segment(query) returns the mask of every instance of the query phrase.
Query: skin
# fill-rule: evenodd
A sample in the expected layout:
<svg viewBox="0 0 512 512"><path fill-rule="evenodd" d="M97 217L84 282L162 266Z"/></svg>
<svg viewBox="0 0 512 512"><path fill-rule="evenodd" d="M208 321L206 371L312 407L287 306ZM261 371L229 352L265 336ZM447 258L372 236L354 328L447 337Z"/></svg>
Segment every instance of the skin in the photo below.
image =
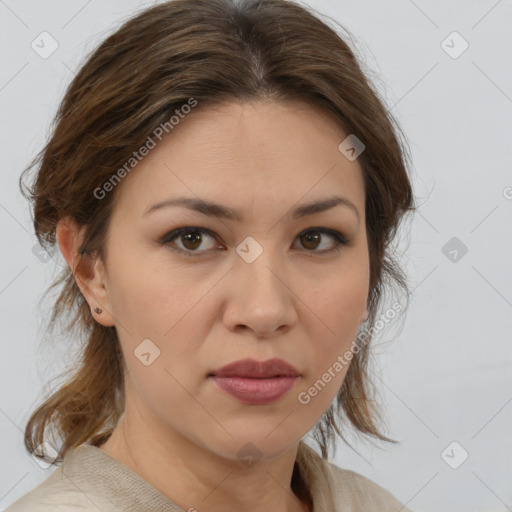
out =
<svg viewBox="0 0 512 512"><path fill-rule="evenodd" d="M337 148L346 135L326 114L303 102L257 102L243 103L231 102L215 108L193 110L117 185L115 207L109 224L105 261L87 256L78 266L76 258L81 232L68 218L58 222L58 244L91 308L102 307L102 314L92 313L99 324L116 327L126 364L126 410L113 433L101 449L129 467L184 510L295 512L308 509L293 493L290 484L299 441L317 423L333 401L348 370L348 364L307 404L301 404L296 397L315 383L352 344L367 313L369 266L365 221L365 194L362 170L357 160L349 161ZM302 374L291 391L270 405L245 405L220 390L206 375L225 364L247 357L263 360L277 356L294 365ZM240 211L244 222L216 218L181 207L168 207L143 215L146 209L158 201L181 195L211 200ZM296 206L333 196L341 195L355 204L360 218L348 207L340 206L296 220L286 216ZM189 242L182 236L164 246L159 240L175 228L192 226L210 229L215 237L202 233L202 242ZM320 227L334 229L351 241L338 251L324 252L337 244L328 233L312 243L299 235L303 230ZM264 251L253 263L247 263L235 250L247 236L253 237ZM133 354L138 345L148 337L160 350L160 355L147 367ZM249 467L240 461L236 453L249 441L262 453L259 461ZM176 250L203 253L192 258Z"/></svg>

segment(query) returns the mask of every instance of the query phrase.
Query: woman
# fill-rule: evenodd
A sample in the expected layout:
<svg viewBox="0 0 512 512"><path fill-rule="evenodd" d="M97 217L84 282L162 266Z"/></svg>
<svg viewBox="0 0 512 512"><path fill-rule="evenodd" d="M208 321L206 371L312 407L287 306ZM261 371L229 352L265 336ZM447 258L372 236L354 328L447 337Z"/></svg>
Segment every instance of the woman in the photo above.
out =
<svg viewBox="0 0 512 512"><path fill-rule="evenodd" d="M78 370L33 413L26 427L26 450L58 467L47 479L8 508L8 512L57 510L218 511L408 511L392 494L365 477L328 462L329 445L350 425L367 437L395 442L380 432L367 369L371 336L375 329L385 279L391 278L406 291L405 278L387 249L403 216L414 209L406 152L398 136L399 129L368 82L351 50L335 31L302 6L283 0L177 0L157 5L132 18L98 47L73 80L60 106L51 140L33 163L40 166L29 197L34 203L34 227L41 244L58 247L68 266L54 286L64 284L53 311L52 324L70 312L69 330L87 341ZM301 440L312 428L322 456Z"/></svg>

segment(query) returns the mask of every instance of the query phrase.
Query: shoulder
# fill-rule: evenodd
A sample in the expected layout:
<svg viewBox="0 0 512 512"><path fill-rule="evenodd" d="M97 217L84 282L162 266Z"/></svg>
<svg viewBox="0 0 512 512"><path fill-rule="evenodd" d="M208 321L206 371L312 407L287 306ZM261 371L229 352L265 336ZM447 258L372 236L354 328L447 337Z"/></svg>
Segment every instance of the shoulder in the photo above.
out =
<svg viewBox="0 0 512 512"><path fill-rule="evenodd" d="M5 512L109 512L152 510L163 512L177 512L182 511L173 502L163 495L135 472L94 445L84 443L68 450L60 464L49 477L7 508Z"/></svg>
<svg viewBox="0 0 512 512"><path fill-rule="evenodd" d="M310 486L313 496L322 507L335 511L352 512L412 512L390 492L372 480L354 471L342 468L322 457L307 444L301 442L298 459L301 469Z"/></svg>
<svg viewBox="0 0 512 512"><path fill-rule="evenodd" d="M351 470L341 468L333 463L324 461L326 470L330 476L334 493L338 502L348 507L352 506L356 510L377 510L380 512L412 512L389 491L370 479L363 475Z"/></svg>
<svg viewBox="0 0 512 512"><path fill-rule="evenodd" d="M91 498L81 491L77 485L65 475L60 465L54 470L52 474L31 490L22 496L3 511L6 512L83 512L86 510L97 510Z"/></svg>

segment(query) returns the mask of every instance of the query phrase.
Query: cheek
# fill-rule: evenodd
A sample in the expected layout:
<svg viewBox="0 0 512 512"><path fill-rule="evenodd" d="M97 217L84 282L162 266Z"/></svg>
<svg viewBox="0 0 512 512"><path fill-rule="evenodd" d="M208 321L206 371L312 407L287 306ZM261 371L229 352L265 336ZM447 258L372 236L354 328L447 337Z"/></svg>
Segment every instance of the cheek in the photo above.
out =
<svg viewBox="0 0 512 512"><path fill-rule="evenodd" d="M165 254L159 254L157 258L151 258L145 253L133 251L126 251L125 257L120 250L113 256L111 265L112 269L109 275L109 293L113 313L116 319L127 332L146 337L161 337L200 300L202 286L187 278L187 273L172 265L165 258Z"/></svg>
<svg viewBox="0 0 512 512"><path fill-rule="evenodd" d="M305 290L303 294L305 306L314 313L316 334L325 343L327 347L332 346L333 348L344 345L356 336L361 323L361 318L367 308L368 285L368 273L363 265L354 265L350 267L348 265L334 276L317 281L314 292L307 294Z"/></svg>
<svg viewBox="0 0 512 512"><path fill-rule="evenodd" d="M308 336L310 343L307 359L310 363L310 370L301 388L303 399L299 396L297 401L319 414L325 411L339 391L352 360L353 344L358 334L361 323L361 317L367 307L368 275L364 265L355 265L339 273L336 278L318 282L315 291L306 297L303 314L311 319L306 325L310 329Z"/></svg>
<svg viewBox="0 0 512 512"><path fill-rule="evenodd" d="M161 394L166 390L165 400L169 401L169 394L178 398L183 391L178 382L191 387L197 384L194 373L199 370L198 357L202 341L207 337L214 309L211 304L209 292L218 280L216 276L199 275L198 269L180 269L169 263L164 254L151 261L141 255L122 259L112 265L111 284L112 309L117 323L117 330L128 369L133 372L134 378L144 388L146 396L154 396L157 401L164 398Z"/></svg>
<svg viewBox="0 0 512 512"><path fill-rule="evenodd" d="M178 368L170 368L163 353L159 358L154 361L151 365L146 367L134 359L129 367L130 373L126 380L127 399L133 402L131 409L136 402L136 407L141 414L145 415L155 428L163 428L162 437L166 435L169 424L186 436L195 435L196 429L194 425L203 425L208 422L208 417L200 403L195 397L199 393L194 384L187 381L187 373L190 374L191 368L182 370ZM186 414L176 415L176 411L186 411Z"/></svg>

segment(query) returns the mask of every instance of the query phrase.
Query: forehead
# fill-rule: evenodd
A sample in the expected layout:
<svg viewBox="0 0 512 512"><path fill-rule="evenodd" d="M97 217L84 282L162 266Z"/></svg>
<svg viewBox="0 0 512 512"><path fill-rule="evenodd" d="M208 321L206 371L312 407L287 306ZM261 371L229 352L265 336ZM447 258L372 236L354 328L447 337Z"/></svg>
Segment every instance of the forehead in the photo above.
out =
<svg viewBox="0 0 512 512"><path fill-rule="evenodd" d="M213 107L203 108L199 105L181 119L161 141L155 140L156 144L118 186L116 193L116 209L128 209L141 215L151 203L171 197L187 195L221 202L241 211L254 209L259 203L273 209L302 201L307 202L337 192L349 198L364 214L364 185L361 167L357 161L350 161L339 151L338 146L347 135L335 121L323 111L309 104L295 101L291 102L259 101L244 103L234 101Z"/></svg>

